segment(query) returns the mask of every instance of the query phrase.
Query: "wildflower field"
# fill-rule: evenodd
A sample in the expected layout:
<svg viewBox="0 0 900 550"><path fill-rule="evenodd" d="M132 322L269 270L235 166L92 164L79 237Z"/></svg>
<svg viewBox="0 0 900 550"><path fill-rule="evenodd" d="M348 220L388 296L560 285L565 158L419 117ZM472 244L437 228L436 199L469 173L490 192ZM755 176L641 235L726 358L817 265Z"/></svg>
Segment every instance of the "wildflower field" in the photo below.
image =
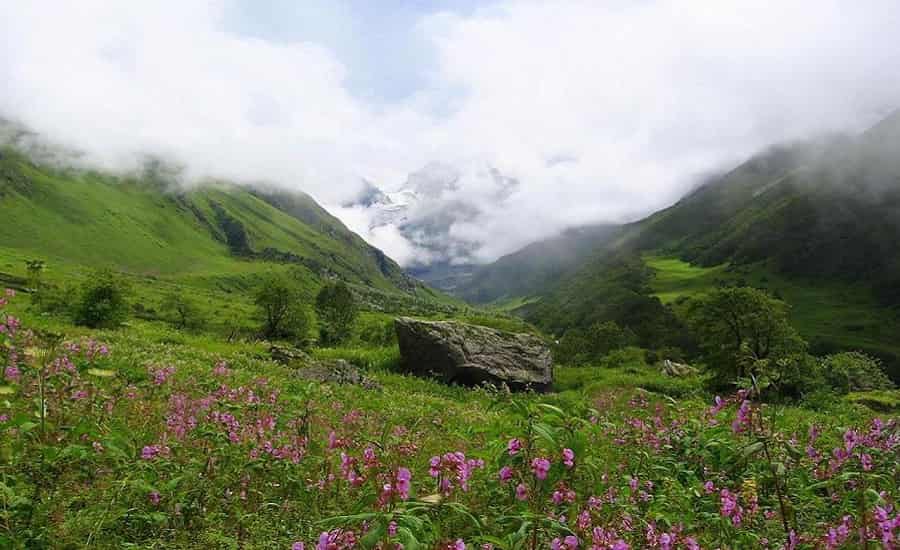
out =
<svg viewBox="0 0 900 550"><path fill-rule="evenodd" d="M9 313L18 298L10 290L0 301L0 362L5 368L0 386L0 548L270 548L335 550L347 548L623 549L772 548L900 548L900 422L838 398L809 408L760 403L752 388L720 397L639 367L559 369L560 391L542 395L450 387L396 373L396 348L323 351L363 366L381 389L312 382L296 377L290 368L271 362L262 344L217 342L200 336L173 338L173 331L140 321L118 331L65 330L35 317Z"/></svg>

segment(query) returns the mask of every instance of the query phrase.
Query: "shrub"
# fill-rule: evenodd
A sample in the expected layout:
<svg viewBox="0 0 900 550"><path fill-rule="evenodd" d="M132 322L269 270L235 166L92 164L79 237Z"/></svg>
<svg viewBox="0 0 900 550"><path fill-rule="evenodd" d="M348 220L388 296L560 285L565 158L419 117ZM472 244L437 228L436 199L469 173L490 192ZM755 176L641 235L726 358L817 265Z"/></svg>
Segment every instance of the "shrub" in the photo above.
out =
<svg viewBox="0 0 900 550"><path fill-rule="evenodd" d="M205 325L206 321L204 313L197 302L191 297L181 292L174 292L167 295L161 304L161 308L166 318L166 320L179 329L200 329Z"/></svg>
<svg viewBox="0 0 900 550"><path fill-rule="evenodd" d="M316 299L316 311L318 315L321 342L329 347L346 341L351 334L353 323L358 313L356 304L351 291L343 281L326 284L319 292Z"/></svg>
<svg viewBox="0 0 900 550"><path fill-rule="evenodd" d="M298 288L291 280L282 276L271 274L265 278L256 293L254 301L258 308L262 321L261 333L265 338L284 338L305 340L311 324L311 317L301 301Z"/></svg>
<svg viewBox="0 0 900 550"><path fill-rule="evenodd" d="M78 294L78 289L67 286L60 286L50 283L42 283L40 287L31 294L31 303L39 312L60 315L69 315L73 313L74 305L72 302L72 296Z"/></svg>
<svg viewBox="0 0 900 550"><path fill-rule="evenodd" d="M826 356L821 361L822 376L830 388L840 394L846 394L851 392L887 389L891 389L893 385L884 372L879 360L860 352L844 352Z"/></svg>
<svg viewBox="0 0 900 550"><path fill-rule="evenodd" d="M127 297L130 291L127 283L110 271L101 271L92 276L84 285L74 311L74 322L78 325L87 326L93 328L115 328L128 318L129 308Z"/></svg>
<svg viewBox="0 0 900 550"><path fill-rule="evenodd" d="M604 368L616 368L643 369L648 366L646 361L647 355L647 351L641 348L631 346L620 349L614 350L601 360L600 366Z"/></svg>

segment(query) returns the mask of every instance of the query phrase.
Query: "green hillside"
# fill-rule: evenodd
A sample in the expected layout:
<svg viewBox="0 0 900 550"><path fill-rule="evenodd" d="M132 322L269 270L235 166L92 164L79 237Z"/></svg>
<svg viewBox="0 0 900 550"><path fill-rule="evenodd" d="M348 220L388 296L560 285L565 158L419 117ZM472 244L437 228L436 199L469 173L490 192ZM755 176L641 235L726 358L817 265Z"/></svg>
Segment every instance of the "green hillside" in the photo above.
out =
<svg viewBox="0 0 900 550"><path fill-rule="evenodd" d="M728 173L707 182L670 207L581 246L585 253L553 276L541 291L516 292L519 282L542 272L519 262L517 276L486 297L501 296L514 303L517 297L528 299L518 312L554 334L612 319L633 329L642 345L658 347L677 344L679 328L672 306L681 298L687 298L725 284L744 284L767 289L792 305L792 321L815 350L860 349L882 356L896 375L900 375L900 159L900 111L856 138L839 137L772 148L754 157ZM508 257L483 270L488 272L500 270Z"/></svg>
<svg viewBox="0 0 900 550"><path fill-rule="evenodd" d="M574 228L570 229L555 237L531 244L516 252L502 257L494 262L476 269L472 277L455 290L455 294L467 300L478 303L503 302L540 293L594 250L608 237L614 234L616 227L611 225L599 225Z"/></svg>

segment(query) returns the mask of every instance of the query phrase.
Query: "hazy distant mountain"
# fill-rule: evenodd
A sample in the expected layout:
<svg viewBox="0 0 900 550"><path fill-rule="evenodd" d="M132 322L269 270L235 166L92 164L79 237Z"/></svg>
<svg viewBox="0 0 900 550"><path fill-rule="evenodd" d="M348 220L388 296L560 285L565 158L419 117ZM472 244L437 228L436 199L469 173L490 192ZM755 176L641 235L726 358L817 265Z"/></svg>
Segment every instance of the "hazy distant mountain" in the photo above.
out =
<svg viewBox="0 0 900 550"><path fill-rule="evenodd" d="M505 176L496 169L488 168L480 179L477 196L468 192L462 185L460 172L454 167L440 163L431 163L411 174L400 187L392 191L383 190L371 182L364 182L363 187L356 197L341 206L361 210L367 217L370 231L387 226L393 226L415 251L415 256L406 266L408 271L416 277L440 289L452 291L470 276L475 268L475 253L489 236L480 236L476 239L464 238L453 231L455 225L477 222L487 209L499 207L515 192L519 184L517 180Z"/></svg>

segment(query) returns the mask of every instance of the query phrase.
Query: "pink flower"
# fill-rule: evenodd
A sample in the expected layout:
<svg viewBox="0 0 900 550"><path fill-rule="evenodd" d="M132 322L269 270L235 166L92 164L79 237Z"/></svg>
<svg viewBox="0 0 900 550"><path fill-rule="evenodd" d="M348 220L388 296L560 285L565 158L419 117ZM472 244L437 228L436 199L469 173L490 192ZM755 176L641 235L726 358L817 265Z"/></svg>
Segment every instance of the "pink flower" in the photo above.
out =
<svg viewBox="0 0 900 550"><path fill-rule="evenodd" d="M542 480L546 479L550 468L550 461L544 458L539 457L532 460L532 471L537 479Z"/></svg>
<svg viewBox="0 0 900 550"><path fill-rule="evenodd" d="M397 535L397 530L398 526L396 522L395 521L391 521L388 525L387 530L388 536L389 536L393 537Z"/></svg>
<svg viewBox="0 0 900 550"><path fill-rule="evenodd" d="M305 546L303 542L297 541L299 542L294 542L292 545L291 550L304 550Z"/></svg>
<svg viewBox="0 0 900 550"><path fill-rule="evenodd" d="M516 488L516 498L521 501L524 501L528 499L528 490L527 486L522 483L519 483Z"/></svg>
<svg viewBox="0 0 900 550"><path fill-rule="evenodd" d="M716 491L715 486L713 482L711 481L706 481L704 484L704 490L706 494L710 494Z"/></svg>
<svg viewBox="0 0 900 550"><path fill-rule="evenodd" d="M78 390L74 392L73 393L71 397L72 400L80 400L84 399L88 397L88 393L86 391L82 390Z"/></svg>
<svg viewBox="0 0 900 550"><path fill-rule="evenodd" d="M551 545L551 550L577 550L579 542L577 537L570 535L562 539L556 538L552 540Z"/></svg>
<svg viewBox="0 0 900 550"><path fill-rule="evenodd" d="M564 448L562 452L563 460L564 465L568 468L574 467L575 452L568 448Z"/></svg>
<svg viewBox="0 0 900 550"><path fill-rule="evenodd" d="M148 496L148 499L151 504L155 506L159 505L161 498L160 494L156 491L151 491Z"/></svg>
<svg viewBox="0 0 900 550"><path fill-rule="evenodd" d="M866 453L862 453L859 458L860 458L860 462L864 471L871 471L873 467L872 459L871 455Z"/></svg>
<svg viewBox="0 0 900 550"><path fill-rule="evenodd" d="M514 438L508 441L508 453L511 457L515 455L521 450L522 446L521 442L518 438Z"/></svg>
<svg viewBox="0 0 900 550"><path fill-rule="evenodd" d="M505 466L500 469L499 473L499 477L500 481L504 483L509 481L513 476L513 469L509 466Z"/></svg>
<svg viewBox="0 0 900 550"><path fill-rule="evenodd" d="M16 383L20 380L21 376L21 371L15 366L7 366L4 371L5 378L11 381Z"/></svg>
<svg viewBox="0 0 900 550"><path fill-rule="evenodd" d="M399 467L396 476L396 491L402 500L407 500L409 497L409 493L411 485L410 481L411 479L411 473L409 469L404 467Z"/></svg>
<svg viewBox="0 0 900 550"><path fill-rule="evenodd" d="M751 409L749 400L743 400L737 412L737 415L732 424L732 429L734 433L740 433L746 430L750 425L750 419Z"/></svg>

